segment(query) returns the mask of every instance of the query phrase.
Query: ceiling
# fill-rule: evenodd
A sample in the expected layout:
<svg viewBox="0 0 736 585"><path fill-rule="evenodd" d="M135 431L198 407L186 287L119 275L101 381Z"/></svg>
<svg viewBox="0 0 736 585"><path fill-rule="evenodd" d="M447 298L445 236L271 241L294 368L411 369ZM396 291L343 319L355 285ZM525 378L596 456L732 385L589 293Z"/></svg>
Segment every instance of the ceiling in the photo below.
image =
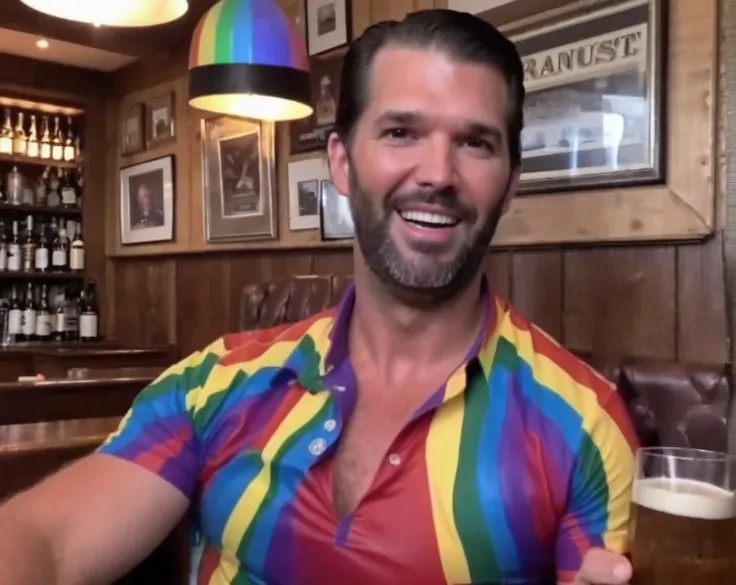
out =
<svg viewBox="0 0 736 585"><path fill-rule="evenodd" d="M0 53L7 53L103 71L113 71L141 58L164 55L186 50L193 31L199 19L217 0L189 0L190 8L183 17L171 23L154 27L132 28L96 27L53 17L40 13L28 7L19 0L0 0ZM50 47L44 50L37 48L35 42L40 38L47 39Z"/></svg>

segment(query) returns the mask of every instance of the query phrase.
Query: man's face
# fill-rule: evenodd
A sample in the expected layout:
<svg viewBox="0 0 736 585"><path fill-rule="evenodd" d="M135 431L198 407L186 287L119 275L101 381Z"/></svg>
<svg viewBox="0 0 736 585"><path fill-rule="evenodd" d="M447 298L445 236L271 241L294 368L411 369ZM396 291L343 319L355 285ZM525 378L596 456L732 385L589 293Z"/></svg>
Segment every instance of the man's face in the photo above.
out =
<svg viewBox="0 0 736 585"><path fill-rule="evenodd" d="M506 125L508 106L508 87L502 75L491 67L454 61L440 52L396 46L381 49L373 62L367 107L357 125L349 151L336 135L330 137L329 153L333 184L343 193L349 193L360 252L369 268L387 283L416 291L451 293L464 288L477 274L498 222L518 180L518 172L511 172Z"/></svg>
<svg viewBox="0 0 736 585"><path fill-rule="evenodd" d="M151 208L151 192L146 185L140 187L137 194L137 198L140 211L145 215L149 215Z"/></svg>

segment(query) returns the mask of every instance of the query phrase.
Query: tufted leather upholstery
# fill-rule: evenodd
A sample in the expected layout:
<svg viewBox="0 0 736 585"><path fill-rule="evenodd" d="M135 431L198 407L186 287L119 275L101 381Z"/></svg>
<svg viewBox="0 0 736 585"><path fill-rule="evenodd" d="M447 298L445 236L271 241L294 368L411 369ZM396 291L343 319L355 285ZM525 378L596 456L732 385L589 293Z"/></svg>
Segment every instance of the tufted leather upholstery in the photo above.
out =
<svg viewBox="0 0 736 585"><path fill-rule="evenodd" d="M699 365L593 355L573 350L575 354L589 363L607 378L616 384L628 406L642 445L692 446L698 448L726 451L727 447L727 416L730 400L730 371L726 365ZM336 304L350 281L349 277L326 275L322 276L302 276L271 283L258 283L244 288L241 301L241 330L263 329L283 323L298 321Z"/></svg>

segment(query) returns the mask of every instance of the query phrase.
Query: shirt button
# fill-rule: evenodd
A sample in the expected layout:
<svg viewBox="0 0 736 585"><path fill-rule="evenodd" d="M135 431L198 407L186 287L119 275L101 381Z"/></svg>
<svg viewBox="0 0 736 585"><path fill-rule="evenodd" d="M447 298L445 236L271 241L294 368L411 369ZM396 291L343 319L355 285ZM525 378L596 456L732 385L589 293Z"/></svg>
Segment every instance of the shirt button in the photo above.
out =
<svg viewBox="0 0 736 585"><path fill-rule="evenodd" d="M310 453L315 456L319 456L326 450L327 444L326 440L323 438L317 438L310 442L308 449Z"/></svg>
<svg viewBox="0 0 736 585"><path fill-rule="evenodd" d="M388 461L390 465L395 466L399 466L401 463L401 457L399 454L395 453L391 453L388 457Z"/></svg>
<svg viewBox="0 0 736 585"><path fill-rule="evenodd" d="M329 420L326 420L323 426L326 431L330 432L334 431L337 425L336 420L332 419L327 419Z"/></svg>

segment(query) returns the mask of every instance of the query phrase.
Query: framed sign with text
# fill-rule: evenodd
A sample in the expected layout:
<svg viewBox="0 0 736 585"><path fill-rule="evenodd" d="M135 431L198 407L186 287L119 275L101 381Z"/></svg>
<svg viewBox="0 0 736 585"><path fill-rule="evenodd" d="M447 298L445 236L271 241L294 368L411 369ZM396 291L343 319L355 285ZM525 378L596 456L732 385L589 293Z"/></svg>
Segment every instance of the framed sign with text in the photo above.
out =
<svg viewBox="0 0 736 585"><path fill-rule="evenodd" d="M628 0L512 37L522 57L524 66L526 97L524 110L525 126L522 135L522 172L519 194L597 187L609 187L613 184L655 184L664 182L664 168L662 138L665 31L663 16L665 0Z"/></svg>

